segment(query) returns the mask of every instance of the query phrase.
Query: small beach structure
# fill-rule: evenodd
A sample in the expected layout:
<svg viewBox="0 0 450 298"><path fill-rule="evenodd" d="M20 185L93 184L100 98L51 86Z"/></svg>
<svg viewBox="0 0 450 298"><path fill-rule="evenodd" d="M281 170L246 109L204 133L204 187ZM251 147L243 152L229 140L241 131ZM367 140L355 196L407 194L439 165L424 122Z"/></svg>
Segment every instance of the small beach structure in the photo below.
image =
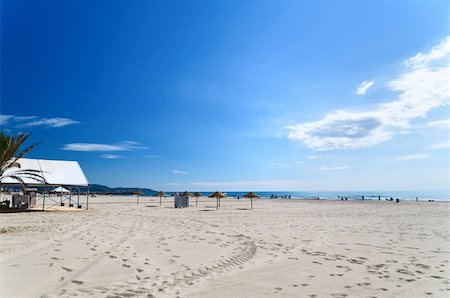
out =
<svg viewBox="0 0 450 298"><path fill-rule="evenodd" d="M217 204L216 209L217 211L220 205L220 199L224 197L226 197L226 195L225 194L218 191L217 191L212 194L208 196L211 198L216 198Z"/></svg>
<svg viewBox="0 0 450 298"><path fill-rule="evenodd" d="M157 195L158 197L159 195L160 201L160 207L162 204L162 197L166 195L165 194L162 190L158 192Z"/></svg>
<svg viewBox="0 0 450 298"><path fill-rule="evenodd" d="M189 196L193 195L187 191L186 191L183 193L178 195L178 194L175 196L174 201L175 208L185 208L189 207Z"/></svg>
<svg viewBox="0 0 450 298"><path fill-rule="evenodd" d="M87 187L87 192L86 209L88 209L89 183L82 169L77 161L52 160L20 158L17 161L21 169L31 170L44 178L44 181L38 181L25 176L21 177L22 182L9 176L17 169L13 168L7 169L3 175L4 179L0 179L1 183L1 186L21 186L25 188L32 187L40 187L43 194L42 201L42 208L44 211L46 198L52 201L56 204L61 204L65 201L69 201L69 206L74 204L73 192L64 187L77 187L77 199L76 203L78 208L82 208L79 203L80 191L80 187ZM51 192L50 188L55 188L56 186L55 193L61 194L61 201L59 202L54 201L50 196L46 196ZM30 203L27 207L31 207Z"/></svg>
<svg viewBox="0 0 450 298"><path fill-rule="evenodd" d="M253 204L252 202L253 198L258 198L260 197L256 194L252 192L247 193L249 194L244 195L245 198L250 198L251 204L251 209L253 209Z"/></svg>
<svg viewBox="0 0 450 298"><path fill-rule="evenodd" d="M198 192L196 192L192 195L196 197L196 207L198 204L198 198L202 196L202 194Z"/></svg>

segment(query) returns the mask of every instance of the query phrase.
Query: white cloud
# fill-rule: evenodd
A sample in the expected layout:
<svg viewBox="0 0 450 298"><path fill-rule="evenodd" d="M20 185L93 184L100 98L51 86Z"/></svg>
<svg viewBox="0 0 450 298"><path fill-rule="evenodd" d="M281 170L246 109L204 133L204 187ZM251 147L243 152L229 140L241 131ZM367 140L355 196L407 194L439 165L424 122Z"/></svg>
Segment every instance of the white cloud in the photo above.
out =
<svg viewBox="0 0 450 298"><path fill-rule="evenodd" d="M79 122L72 119L66 118L40 118L36 116L26 116L4 115L0 115L0 124L18 128L24 128L41 126L54 128L67 126L69 125L78 124Z"/></svg>
<svg viewBox="0 0 450 298"><path fill-rule="evenodd" d="M411 128L411 121L418 118L425 118L431 110L450 105L450 96L448 80L450 73L450 38L446 38L427 54L420 53L404 62L406 69L394 79L388 83L388 87L399 95L391 101L377 105L370 111L339 111L327 114L322 120L288 126L288 138L298 141L302 141L308 148L320 151L339 149L348 149L368 147L389 140L397 133Z"/></svg>
<svg viewBox="0 0 450 298"><path fill-rule="evenodd" d="M85 152L98 151L130 151L138 149L146 149L146 147L141 147L138 143L131 141L122 141L121 143L112 145L108 144L88 143L75 143L65 144L61 150L74 151L81 151Z"/></svg>
<svg viewBox="0 0 450 298"><path fill-rule="evenodd" d="M302 189L305 185L304 181L292 180L257 180L255 181L240 181L218 182L213 182L209 181L195 182L189 184L195 187L199 187L203 189L212 191L213 190L244 191L252 190L256 191L281 190L287 191L288 190L297 190Z"/></svg>
<svg viewBox="0 0 450 298"><path fill-rule="evenodd" d="M397 158L397 161L417 160L421 159L425 159L429 158L429 155L427 154L414 154L412 155L408 155Z"/></svg>
<svg viewBox="0 0 450 298"><path fill-rule="evenodd" d="M366 80L362 82L357 88L356 94L360 96L365 95L369 88L371 88L374 83L374 81L370 81Z"/></svg>
<svg viewBox="0 0 450 298"><path fill-rule="evenodd" d="M4 115L0 114L0 125L4 125L10 121L14 116L12 115Z"/></svg>
<svg viewBox="0 0 450 298"><path fill-rule="evenodd" d="M285 167L286 165L287 164L276 162L271 162L271 165L277 167Z"/></svg>
<svg viewBox="0 0 450 298"><path fill-rule="evenodd" d="M115 159L124 158L123 156L111 154L104 154L100 155L101 158L108 159Z"/></svg>
<svg viewBox="0 0 450 298"><path fill-rule="evenodd" d="M179 174L183 175L187 174L187 172L178 170L172 170L172 173L175 174Z"/></svg>
<svg viewBox="0 0 450 298"><path fill-rule="evenodd" d="M449 140L433 145L429 146L430 149L446 149L450 148L450 140Z"/></svg>
<svg viewBox="0 0 450 298"><path fill-rule="evenodd" d="M321 167L320 170L326 171L330 171L345 170L350 168L347 166L341 166L329 167L323 166L325 167Z"/></svg>
<svg viewBox="0 0 450 298"><path fill-rule="evenodd" d="M318 155L311 155L306 158L309 160L314 160L318 158L320 156Z"/></svg>
<svg viewBox="0 0 450 298"><path fill-rule="evenodd" d="M440 128L450 128L450 119L448 119L444 120L434 121L427 123L427 127Z"/></svg>

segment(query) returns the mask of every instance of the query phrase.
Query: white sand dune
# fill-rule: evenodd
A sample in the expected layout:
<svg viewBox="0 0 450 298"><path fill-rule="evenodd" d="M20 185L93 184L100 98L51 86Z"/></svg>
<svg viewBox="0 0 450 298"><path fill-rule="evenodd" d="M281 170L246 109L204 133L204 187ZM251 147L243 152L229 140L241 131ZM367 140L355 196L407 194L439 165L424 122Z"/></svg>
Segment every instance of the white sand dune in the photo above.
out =
<svg viewBox="0 0 450 298"><path fill-rule="evenodd" d="M450 290L449 204L445 202L404 202L397 204L392 202L308 201L285 201L255 200L253 210L246 210L250 203L245 200L223 199L221 209L215 212L215 201L202 197L199 206L185 209L173 209L170 198L164 199L164 207L159 207L159 198L140 198L140 205L132 204L135 198L117 197L92 198L89 211L67 211L0 214L0 297L64 297L81 296L104 297L369 297L448 297Z"/></svg>

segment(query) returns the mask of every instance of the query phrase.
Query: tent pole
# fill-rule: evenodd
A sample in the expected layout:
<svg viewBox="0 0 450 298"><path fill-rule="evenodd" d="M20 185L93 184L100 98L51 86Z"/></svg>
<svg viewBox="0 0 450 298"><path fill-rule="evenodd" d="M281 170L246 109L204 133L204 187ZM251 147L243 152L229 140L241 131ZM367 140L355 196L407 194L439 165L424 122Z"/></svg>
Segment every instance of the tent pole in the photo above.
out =
<svg viewBox="0 0 450 298"><path fill-rule="evenodd" d="M43 202L42 208L43 212L45 209L45 200L46 190L46 186L44 186Z"/></svg>
<svg viewBox="0 0 450 298"><path fill-rule="evenodd" d="M87 199L86 210L88 210L89 206L89 186L87 189Z"/></svg>
<svg viewBox="0 0 450 298"><path fill-rule="evenodd" d="M80 189L78 185L77 190L77 209L79 206L79 201Z"/></svg>

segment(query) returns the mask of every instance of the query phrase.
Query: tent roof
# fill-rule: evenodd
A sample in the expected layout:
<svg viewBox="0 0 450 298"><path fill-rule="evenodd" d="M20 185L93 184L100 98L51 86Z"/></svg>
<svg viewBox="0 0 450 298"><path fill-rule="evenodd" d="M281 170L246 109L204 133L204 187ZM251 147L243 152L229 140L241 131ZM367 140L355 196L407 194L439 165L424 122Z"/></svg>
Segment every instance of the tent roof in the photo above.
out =
<svg viewBox="0 0 450 298"><path fill-rule="evenodd" d="M71 192L67 189L63 187L60 186L52 190L55 192L67 193Z"/></svg>
<svg viewBox="0 0 450 298"><path fill-rule="evenodd" d="M47 185L61 185L84 186L88 186L89 183L82 169L77 161L50 160L22 158L17 161L21 165L21 169L30 169L39 171L41 175L45 178ZM25 184L30 185L46 185L42 182L24 177ZM2 180L1 184L20 184L19 182L9 177ZM17 168L11 168L5 171L5 176L19 169Z"/></svg>

